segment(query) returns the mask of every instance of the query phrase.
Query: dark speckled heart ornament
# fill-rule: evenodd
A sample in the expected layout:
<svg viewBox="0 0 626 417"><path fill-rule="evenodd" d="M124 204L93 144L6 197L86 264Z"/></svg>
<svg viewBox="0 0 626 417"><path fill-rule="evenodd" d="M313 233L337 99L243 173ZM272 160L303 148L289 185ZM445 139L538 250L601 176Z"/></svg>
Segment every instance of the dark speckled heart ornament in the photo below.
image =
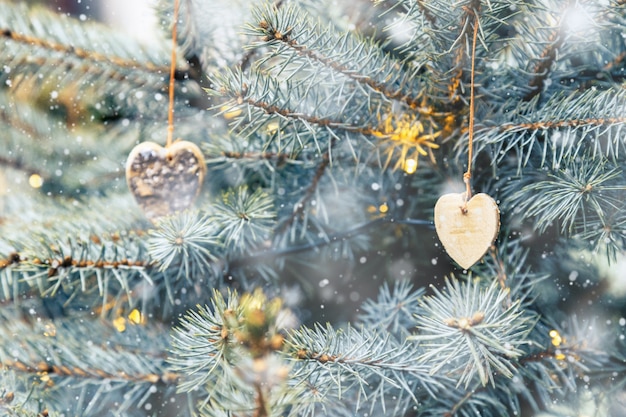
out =
<svg viewBox="0 0 626 417"><path fill-rule="evenodd" d="M155 221L162 217L189 208L193 203L201 188L206 171L205 161L199 148L193 143L186 141L176 141L166 148L152 142L143 142L136 146L129 155L126 165L126 179L131 192L148 219Z"/></svg>

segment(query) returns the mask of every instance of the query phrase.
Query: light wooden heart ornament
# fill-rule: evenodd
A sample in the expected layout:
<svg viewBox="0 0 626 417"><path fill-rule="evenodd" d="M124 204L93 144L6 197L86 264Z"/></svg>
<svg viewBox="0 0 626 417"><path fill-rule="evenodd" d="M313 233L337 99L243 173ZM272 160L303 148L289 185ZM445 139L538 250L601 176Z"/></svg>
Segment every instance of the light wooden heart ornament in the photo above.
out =
<svg viewBox="0 0 626 417"><path fill-rule="evenodd" d="M129 155L126 165L126 178L130 191L148 219L155 222L159 218L189 208L193 203L201 188L206 171L205 161L199 148L193 143L186 141L177 141L168 146L163 147L153 142L143 142L136 146Z"/></svg>
<svg viewBox="0 0 626 417"><path fill-rule="evenodd" d="M468 269L481 259L496 239L500 225L499 209L495 201L489 195L482 193L474 195L470 200L466 202L466 193L447 194L440 197L435 206L434 213L434 221L437 234L449 256L463 268Z"/></svg>

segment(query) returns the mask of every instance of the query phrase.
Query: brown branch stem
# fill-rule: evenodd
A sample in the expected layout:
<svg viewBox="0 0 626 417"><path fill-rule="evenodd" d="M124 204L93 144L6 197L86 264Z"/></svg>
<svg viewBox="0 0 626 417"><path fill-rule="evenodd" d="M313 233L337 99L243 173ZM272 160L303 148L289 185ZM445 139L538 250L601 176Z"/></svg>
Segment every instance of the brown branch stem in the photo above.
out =
<svg viewBox="0 0 626 417"><path fill-rule="evenodd" d="M149 62L143 63L133 60L127 60L119 57L107 55L92 51L76 47L66 45L52 41L32 36L17 33L7 28L0 28L0 35L13 41L62 53L64 55L72 55L78 58L95 62L101 62L129 69L143 69L144 71L153 72L160 74L167 73L170 68L155 65Z"/></svg>
<svg viewBox="0 0 626 417"><path fill-rule="evenodd" d="M6 359L0 363L0 368L9 369L21 372L37 374L52 374L64 377L87 378L95 378L127 381L132 382L139 383L143 382L152 384L160 382L166 384L175 384L181 376L171 372L167 372L161 375L157 374L148 374L130 375L123 371L115 373L110 373L100 369L94 369L75 367L51 365L43 361L37 364L28 364L18 360Z"/></svg>

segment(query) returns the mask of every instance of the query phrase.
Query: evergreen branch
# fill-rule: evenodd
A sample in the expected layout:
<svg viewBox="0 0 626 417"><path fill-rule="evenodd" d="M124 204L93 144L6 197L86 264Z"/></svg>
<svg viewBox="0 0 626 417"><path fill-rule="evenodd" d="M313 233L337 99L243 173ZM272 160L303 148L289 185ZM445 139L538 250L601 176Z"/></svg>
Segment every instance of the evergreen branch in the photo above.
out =
<svg viewBox="0 0 626 417"><path fill-rule="evenodd" d="M376 104L372 102L356 101L357 91L350 88L343 82L326 89L327 83L314 77L307 77L300 80L281 82L258 72L253 72L249 78L240 73L224 75L217 88L221 94L231 99L229 106L236 108L243 106L241 115L234 119L233 129L248 136L266 132L265 151L275 145L277 153L287 153L293 157L305 151L319 153L325 152L331 140L339 139L341 132L349 141L364 140L366 144L375 130L367 126L371 123L379 124L376 115L366 111L365 107ZM348 105L356 106L347 114Z"/></svg>
<svg viewBox="0 0 626 417"><path fill-rule="evenodd" d="M389 284L386 281L380 290L376 301L367 299L362 305L359 320L365 328L378 329L382 332L389 332L400 339L410 335L416 323L414 315L423 313L419 304L426 291L422 288L413 291L412 284L408 281L398 281L391 289Z"/></svg>
<svg viewBox="0 0 626 417"><path fill-rule="evenodd" d="M456 378L458 386L463 385L467 387L475 382L475 375L483 386L489 383L494 384L494 375L500 374L510 378L516 368L514 361L523 355L523 351L519 348L529 342L525 338L533 328L535 317L527 316L520 306L520 299L508 304L509 290L498 289L498 282L494 281L486 288L481 288L480 283L462 282L446 280L446 292L442 293L435 289L435 297L425 297L422 307L425 314L417 316L416 326L420 332L407 338L418 342L423 352L419 359L420 363L429 364L431 374L439 373L446 366L448 376Z"/></svg>
<svg viewBox="0 0 626 417"><path fill-rule="evenodd" d="M272 160L276 161L277 165L281 165L284 161L289 159L289 155L285 154L273 152L244 152L226 151L222 151L221 155L226 158L233 159L240 159L263 160Z"/></svg>
<svg viewBox="0 0 626 417"><path fill-rule="evenodd" d="M18 360L6 359L0 363L0 366L5 369L27 374L40 375L45 374L47 379L48 376L69 377L79 379L101 379L122 381L132 383L148 383L153 384L157 383L174 384L181 376L170 372L160 375L152 373L148 374L127 375L123 370L116 373L112 373L98 369L75 366L70 367L65 365L60 366L56 365L51 365L44 362L34 363L25 363Z"/></svg>
<svg viewBox="0 0 626 417"><path fill-rule="evenodd" d="M269 243L276 217L273 199L261 189L252 191L246 186L222 194L222 200L216 203L211 214L211 219L220 229L219 235L224 241L226 246L232 249L236 254L247 253L260 245Z"/></svg>
<svg viewBox="0 0 626 417"><path fill-rule="evenodd" d="M143 329L137 326L127 327L125 332L121 333L104 323L81 323L77 320L57 320L56 324L48 320L44 320L36 324L23 322L17 317L7 317L6 308L2 317L7 320L0 330L0 337L3 341L1 353L3 366L22 372L31 373L53 373L63 377L74 377L98 379L116 379L129 382L174 383L179 377L163 368L165 359L161 353L165 343L157 328ZM134 339L139 335L143 336L146 342L143 350L135 348ZM20 330L22 344L18 346L12 336L16 330ZM91 343L87 343L80 338L86 335L91 336Z"/></svg>
<svg viewBox="0 0 626 417"><path fill-rule="evenodd" d="M626 108L624 99L626 92L622 89L613 89L601 91L591 89L581 94L577 93L565 96L558 94L543 103L538 111L543 115L538 119L535 112L536 100L521 103L514 109L505 109L504 113L495 115L493 122L498 124L477 129L475 144L484 149L488 143L495 145L492 150L496 161L500 161L512 152L516 154L520 171L531 159L535 153L543 165L549 156L557 156L555 168L563 158L574 157L588 151L595 155L603 155L615 162L624 148L624 144L619 133L626 121L623 115Z"/></svg>
<svg viewBox="0 0 626 417"><path fill-rule="evenodd" d="M0 52L0 58L5 63L4 70L0 72L0 81L9 87L14 95L33 100L47 101L51 99L60 103L68 114L68 123L77 123L76 118L84 117L84 113L99 114L105 113L106 117L110 117L128 104L135 104L134 112L138 112L138 106L143 105L139 99L146 93L151 96L164 88L163 75L167 73L169 55L164 45L148 48L98 25L80 22L40 9L33 9L2 3L0 7L0 36L5 46ZM132 87L142 87L153 92L138 91L134 96L125 94ZM187 79L186 69L181 62L177 75L182 80ZM189 98L199 92L187 82L188 91L185 95ZM11 70L19 67L19 72ZM119 105L125 100L125 106ZM90 41L98 38L98 42Z"/></svg>
<svg viewBox="0 0 626 417"><path fill-rule="evenodd" d="M289 312L283 309L281 300L276 298L270 300L259 289L253 293L240 296L235 292L229 292L226 298L214 290L210 308L206 306L187 313L179 327L175 329L172 341L172 356L169 360L174 371L179 371L185 376L178 387L181 391L197 390L201 386L207 387L209 396L214 397L226 397L234 391L251 392L258 378L263 378L263 375L254 375L266 372L268 377L276 373L271 379L262 381L268 385L274 385L274 377L280 378L282 360L275 354L283 346L283 336L279 333L289 320L284 321ZM241 407L241 403L235 403L235 407Z"/></svg>
<svg viewBox="0 0 626 417"><path fill-rule="evenodd" d="M37 47L82 59L95 62L112 64L121 68L133 69L141 67L143 72L153 72L162 75L167 73L169 57L168 49L165 44L149 48L139 44L125 35L113 32L104 26L99 24L80 22L62 15L55 14L42 8L30 8L25 4L15 5L5 3L1 4L2 10L0 21L0 32L4 38L33 47ZM91 40L98 39L97 43Z"/></svg>
<svg viewBox="0 0 626 417"><path fill-rule="evenodd" d="M610 398L613 382L623 381L626 376L626 364L616 343L614 331L610 334L612 330L590 322L579 322L573 317L563 328L556 328L544 323L542 327L540 349L531 352L520 359L519 375L529 382L523 386L519 393L536 410L548 407L556 400L563 400L575 407L580 405L581 399L576 394L583 386L588 387L592 384L604 384L606 388L604 393Z"/></svg>
<svg viewBox="0 0 626 417"><path fill-rule="evenodd" d="M454 46L456 50L454 54L454 61L450 71L456 71L449 81L448 92L450 102L454 103L460 100L460 88L464 73L465 62L468 55L465 46L472 35L474 25L480 25L479 19L481 7L481 0L471 0L468 4L462 7L463 11L460 24L461 31L456 41ZM473 52L469 51L470 55Z"/></svg>
<svg viewBox="0 0 626 417"><path fill-rule="evenodd" d="M236 311L236 299L234 294L229 294L227 301L219 293L214 293L212 309L200 308L197 312L191 311L187 313L181 327L175 328L172 338L172 356L169 360L175 370L186 376L183 382L178 386L181 391L191 391L205 384L210 378L214 377L214 373L219 367L221 361L226 360L230 335L224 324L224 315L226 311ZM187 346L194 346L190 351Z"/></svg>
<svg viewBox="0 0 626 417"><path fill-rule="evenodd" d="M427 367L417 361L419 353L410 343L400 343L390 336L379 336L376 332L355 330L352 326L342 330L334 330L329 324L325 327L317 325L313 328L302 328L292 331L286 339L287 350L297 362L296 378L303 378L318 389L323 390L325 399L355 396L355 407L359 410L361 401L365 401L373 408L375 404L383 404L387 396L407 396L415 402L415 394L421 386L431 394L444 387L443 379L435 378L428 375Z"/></svg>
<svg viewBox="0 0 626 417"><path fill-rule="evenodd" d="M196 212L185 211L165 218L158 222L156 229L151 231L148 243L148 252L153 262L159 266L160 270L164 271L175 265L179 272L179 276L189 277L207 274L212 268L211 263L217 260L216 254L219 253L220 242L218 238L219 231L214 223L205 216L201 216Z"/></svg>
<svg viewBox="0 0 626 417"><path fill-rule="evenodd" d="M366 335L363 328L359 331L351 327L344 330L334 330L329 324L325 327L317 326L313 329L301 328L292 332L286 341L290 353L298 360L313 361L322 364L333 363L353 367L361 367L384 370L398 370L426 375L424 366L416 365L416 356L402 358L402 363L398 362L401 356L405 356L409 353L411 345L399 346L391 339L382 339L376 334Z"/></svg>
<svg viewBox="0 0 626 417"><path fill-rule="evenodd" d="M3 368L0 372L0 411L3 415L19 417L56 417L61 415L47 409L42 398L36 393L33 384L19 377L17 373Z"/></svg>
<svg viewBox="0 0 626 417"><path fill-rule="evenodd" d="M319 184L319 182L324 175L327 169L330 165L330 158L328 153L324 153L315 173L310 183L305 192L304 196L295 204L295 208L289 217L279 227L276 234L279 235L283 234L286 230L290 229L297 218L302 215L311 199L314 196Z"/></svg>
<svg viewBox="0 0 626 417"><path fill-rule="evenodd" d="M523 187L512 198L519 203L516 210L523 214L524 219L535 219L535 229L542 233L555 222L561 222L561 232L567 235L573 235L575 223L579 220L584 229L587 215L594 215L601 219L606 218L606 214L617 210L623 205L621 195L626 190L626 186L619 184L623 178L622 171L605 161L587 156L583 160L583 165L577 162L575 171L570 171L574 163L570 158L563 168L554 174L549 174L547 179L542 181L537 180ZM529 194L537 197L528 199Z"/></svg>
<svg viewBox="0 0 626 417"><path fill-rule="evenodd" d="M535 97L541 94L544 88L545 82L549 79L551 68L553 68L556 60L558 51L562 48L565 39L560 32L560 29L556 29L548 40L548 43L538 59L532 72L534 74L533 77L528 84L531 89L524 97L524 101L530 101Z"/></svg>
<svg viewBox="0 0 626 417"><path fill-rule="evenodd" d="M112 64L118 67L129 70L139 70L145 72L152 72L160 75L165 74L169 71L168 66L164 65L158 66L150 62L141 62L134 59L129 60L114 56L106 55L95 51L91 51L78 47L63 44L48 40L47 38L41 38L21 33L17 33L9 28L0 28L0 34L5 38L32 47L36 47L60 53L65 56L73 56L83 61L90 61L101 64ZM119 73L117 80L122 81L125 77ZM98 66L91 69L98 71Z"/></svg>
<svg viewBox="0 0 626 417"><path fill-rule="evenodd" d="M363 127L355 125L350 125L340 121L326 118L319 118L314 116L301 113L290 109L282 108L276 105L263 101L245 97L244 102L253 107L260 109L270 115L278 115L285 118L304 122L310 124L335 130L341 130L353 133L359 133L364 135L383 134L368 127ZM239 94L243 95L243 91Z"/></svg>
<svg viewBox="0 0 626 417"><path fill-rule="evenodd" d="M258 45L267 45L273 48L274 53L262 62L270 61L275 56L285 57L281 62L269 64L280 74L295 64L294 59L288 57L292 51L296 56L303 57L314 63L319 64L371 89L372 93L378 93L390 100L398 100L419 111L427 113L432 110L422 108L422 100L416 92L421 91L416 78L407 77L406 72L397 70L403 65L382 52L381 49L350 33L339 34L330 29L322 29L304 19L299 18L298 10L293 7L284 7L279 10L274 7L267 7L256 12L257 26L249 26L250 34L263 37L263 41Z"/></svg>
<svg viewBox="0 0 626 417"><path fill-rule="evenodd" d="M178 34L177 38L184 57L193 62L197 62L198 77L223 68L231 68L242 62L244 56L242 52L249 39L241 33L240 28L250 17L250 9L255 3L243 0L235 0L228 2L208 2L196 0L181 0L179 20L177 26ZM164 33L170 34L173 11L173 2L160 0L157 4L162 29Z"/></svg>
<svg viewBox="0 0 626 417"><path fill-rule="evenodd" d="M526 130L543 130L558 129L568 127L574 128L588 126L609 126L626 123L626 117L609 117L605 118L594 118L578 119L556 120L552 121L548 120L515 124L511 123L504 124L496 128L497 129L502 132L518 132ZM484 130L490 130L495 128L487 128Z"/></svg>

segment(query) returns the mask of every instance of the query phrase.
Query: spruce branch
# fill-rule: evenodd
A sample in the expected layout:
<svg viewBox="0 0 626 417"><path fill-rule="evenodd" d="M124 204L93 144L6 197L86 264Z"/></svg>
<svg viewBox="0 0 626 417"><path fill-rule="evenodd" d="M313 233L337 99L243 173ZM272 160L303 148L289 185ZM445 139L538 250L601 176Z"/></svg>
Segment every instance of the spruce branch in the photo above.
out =
<svg viewBox="0 0 626 417"><path fill-rule="evenodd" d="M557 94L550 98L538 110L534 101L519 104L515 109L505 108L505 113L496 112L489 124L477 128L475 145L482 150L489 150L496 163L500 163L508 155L515 154L520 172L531 160L539 160L541 164L552 163L553 168L558 167L563 159L581 155L586 149L593 155L603 155L615 163L626 150L619 134L626 120L623 117L626 92L622 89L595 90L591 89L581 94L577 93L567 95Z"/></svg>
<svg viewBox="0 0 626 417"><path fill-rule="evenodd" d="M268 243L274 228L276 213L273 200L265 191L259 188L253 191L245 186L223 194L221 199L212 207L211 220L217 224L220 229L219 235L224 241L226 246L233 250L234 254L248 253L261 245Z"/></svg>
<svg viewBox="0 0 626 417"><path fill-rule="evenodd" d="M390 336L351 327L335 330L328 324L324 327L318 324L312 328L305 327L292 331L286 339L287 350L300 365L296 364L295 378L307 380L316 390L324 393L325 401L344 398L350 399L356 410L369 406L370 410L380 407L384 410L390 397L403 398L401 405L407 409L417 399L416 394L423 389L431 395L444 387L445 379L429 376L427 366L418 362L419 351L410 343L403 343Z"/></svg>
<svg viewBox="0 0 626 417"><path fill-rule="evenodd" d="M252 415L279 415L290 407L294 392L286 388L285 381L288 377L288 367L279 353L283 346L283 326L290 326L290 312L282 307L282 301L277 298L269 299L261 290L239 296L236 292L229 292L226 298L215 290L210 305L187 314L173 336L171 362L174 369L186 375L178 388L184 391L203 390L204 404L212 404L209 408L200 407L209 415L220 409L229 412L248 412Z"/></svg>
<svg viewBox="0 0 626 417"><path fill-rule="evenodd" d="M48 410L43 403L42 399L35 391L34 387L25 379L21 377L14 371L3 368L0 371L0 403L0 411L3 415L19 417L35 417L48 416L55 417L61 415L53 411Z"/></svg>
<svg viewBox="0 0 626 417"><path fill-rule="evenodd" d="M221 361L228 360L232 342L232 337L225 323L225 315L231 315L236 314L238 305L237 293L231 293L225 298L219 293L214 291L211 307L200 308L196 311L189 311L180 327L176 328L172 337L172 355L169 360L175 370L186 376L179 386L180 390L187 392L197 389L206 383L211 378L215 378L214 371L220 368Z"/></svg>
<svg viewBox="0 0 626 417"><path fill-rule="evenodd" d="M156 392L150 386L159 385L165 393L169 385L170 395L178 377L168 370L163 352L167 343L160 326L128 325L122 333L109 323L70 318L53 320L33 317L24 320L18 310L5 307L2 311L3 324L0 328L1 349L0 356L3 367L29 377L34 383L33 388L41 397L46 390L46 397L57 390L77 393L90 387L101 399L86 403L81 399L70 404L56 403L50 398L46 398L48 406L60 412L64 410L76 415L82 415L86 412L97 413L109 406L122 413L143 403ZM14 334L21 334L20 340L15 340ZM137 340L142 340L142 345L137 347Z"/></svg>
<svg viewBox="0 0 626 417"><path fill-rule="evenodd" d="M508 303L509 290L499 288L497 280L485 287L479 282L463 282L446 280L445 293L433 288L435 296L425 297L422 307L424 313L416 317L418 333L407 338L418 343L423 352L419 359L420 363L429 365L431 375L446 369L446 375L457 380L457 386L468 386L476 382L476 375L481 385L494 384L494 374L500 374L511 378L516 368L516 362L524 353L522 347L528 343L526 337L532 329L536 319L520 308L520 299Z"/></svg>
<svg viewBox="0 0 626 417"><path fill-rule="evenodd" d="M2 2L0 6L0 32L5 46L0 53L0 58L5 64L4 69L0 74L0 81L15 94L35 100L45 100L48 94L65 100L64 106L70 111L115 111L108 108L111 102L119 102L121 98L136 106L144 104L135 97L127 97L126 91L132 87L159 93L164 86L163 79L167 72L169 55L164 44L148 48L100 25L81 22L40 9L29 9L21 5L17 6ZM185 64L181 62L179 76L184 79ZM189 85L190 97L195 89ZM19 72L11 71L12 68L20 68Z"/></svg>
<svg viewBox="0 0 626 417"><path fill-rule="evenodd" d="M582 231L586 233L587 216L591 215L600 219L605 219L608 213L616 212L624 205L621 196L626 190L626 186L619 184L623 178L622 170L605 160L599 160L589 155L583 157L583 164L568 159L563 167L553 174L549 174L545 180L536 181L521 188L517 194L511 197L520 204L514 209L523 214L524 219L535 219L535 229L542 233L555 222L559 222L562 234L573 235L575 225L582 227ZM532 199L527 199L530 194L536 197Z"/></svg>
<svg viewBox="0 0 626 417"><path fill-rule="evenodd" d="M221 250L221 243L218 237L219 231L216 226L204 215L191 211L186 211L166 217L158 222L157 227L151 232L148 242L148 252L153 262L157 264L160 270L164 271L174 266L178 269L178 276L189 278L210 273L213 263L217 261L217 256Z"/></svg>
<svg viewBox="0 0 626 417"><path fill-rule="evenodd" d="M403 338L411 334L416 323L413 315L420 314L421 308L419 304L424 294L425 290L421 288L414 290L412 284L408 281L398 281L392 288L388 283L384 283L379 292L377 300L368 299L361 306L362 313L360 315L359 320L365 328L378 329L381 331L387 331L394 335L399 339Z"/></svg>
<svg viewBox="0 0 626 417"><path fill-rule="evenodd" d="M299 56L313 64L321 65L345 76L370 89L372 94L379 94L390 100L401 101L411 108L417 108L423 112L429 111L422 108L422 99L417 94L421 90L418 78L408 76L406 72L399 70L403 64L382 53L380 45L374 45L348 32L341 34L330 28L322 29L320 24L314 24L306 19L302 19L298 9L294 7L283 7L279 9L271 6L255 10L255 18L258 23L248 28L252 36L262 36L262 41L253 47L268 46L274 51L258 63L279 74L286 72L292 76L301 76L301 71L311 71L297 62ZM280 60L274 60L275 57L280 57Z"/></svg>

